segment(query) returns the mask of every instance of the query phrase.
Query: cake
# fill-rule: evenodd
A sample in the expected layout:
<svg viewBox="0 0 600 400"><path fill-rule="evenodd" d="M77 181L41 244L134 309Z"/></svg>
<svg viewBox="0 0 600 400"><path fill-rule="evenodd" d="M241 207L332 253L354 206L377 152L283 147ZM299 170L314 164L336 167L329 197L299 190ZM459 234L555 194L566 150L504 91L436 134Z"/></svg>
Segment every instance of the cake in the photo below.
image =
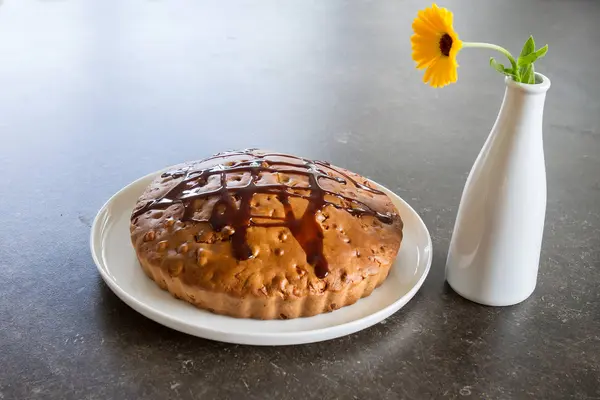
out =
<svg viewBox="0 0 600 400"><path fill-rule="evenodd" d="M386 279L401 245L403 222L389 197L361 176L323 161L314 161L290 155L250 149L220 153L204 160L177 165L154 179L141 196L132 212L130 228L132 243L141 266L147 276L174 296L204 310L239 318L282 319L312 316L352 304L368 295Z"/></svg>

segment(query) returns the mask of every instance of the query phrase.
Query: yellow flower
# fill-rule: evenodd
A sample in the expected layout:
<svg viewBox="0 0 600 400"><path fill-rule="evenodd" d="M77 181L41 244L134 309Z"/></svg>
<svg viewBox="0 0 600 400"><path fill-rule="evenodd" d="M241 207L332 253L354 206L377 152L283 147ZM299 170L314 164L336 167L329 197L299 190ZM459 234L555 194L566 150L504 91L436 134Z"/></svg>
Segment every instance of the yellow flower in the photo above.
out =
<svg viewBox="0 0 600 400"><path fill-rule="evenodd" d="M417 64L418 69L426 69L423 81L434 87L442 87L457 81L457 64L456 58L458 51L462 48L462 44L453 28L453 14L448 10L433 4L431 8L420 10L412 25L414 34L411 38L412 50L412 58Z"/></svg>

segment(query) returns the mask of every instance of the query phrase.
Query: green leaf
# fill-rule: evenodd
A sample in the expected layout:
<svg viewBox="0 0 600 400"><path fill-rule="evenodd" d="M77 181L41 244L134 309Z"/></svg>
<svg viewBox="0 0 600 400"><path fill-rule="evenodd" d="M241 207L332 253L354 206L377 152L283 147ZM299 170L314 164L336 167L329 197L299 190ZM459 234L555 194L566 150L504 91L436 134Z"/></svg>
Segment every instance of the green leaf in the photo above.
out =
<svg viewBox="0 0 600 400"><path fill-rule="evenodd" d="M520 54L520 57L526 56L534 52L535 50L535 44L534 40L532 36L530 36L525 43L522 50Z"/></svg>
<svg viewBox="0 0 600 400"><path fill-rule="evenodd" d="M513 77L516 81L516 76L512 69L504 67L505 66L499 63L492 57L490 59L490 66L496 70L497 71L505 75Z"/></svg>
<svg viewBox="0 0 600 400"><path fill-rule="evenodd" d="M544 57L548 50L548 45L545 45L545 46L532 53L525 56L522 56L518 58L517 63L518 67L522 67L533 63L538 59Z"/></svg>
<svg viewBox="0 0 600 400"><path fill-rule="evenodd" d="M496 61L492 56L490 59L490 66L496 70L501 73L504 73L505 69L505 67L501 64Z"/></svg>
<svg viewBox="0 0 600 400"><path fill-rule="evenodd" d="M513 78L513 80L517 81L518 83L518 78L516 74L512 72L513 71L509 69L505 69L504 74Z"/></svg>
<svg viewBox="0 0 600 400"><path fill-rule="evenodd" d="M519 74L519 79L516 81L520 82L524 82L524 77L528 74L529 66L532 64L518 68Z"/></svg>
<svg viewBox="0 0 600 400"><path fill-rule="evenodd" d="M545 45L545 46L539 49L535 52L537 54L537 58L543 58L547 52L548 50L548 45Z"/></svg>
<svg viewBox="0 0 600 400"><path fill-rule="evenodd" d="M535 77L534 68L533 64L529 64L528 66L522 67L520 75L520 82L530 84L535 84Z"/></svg>

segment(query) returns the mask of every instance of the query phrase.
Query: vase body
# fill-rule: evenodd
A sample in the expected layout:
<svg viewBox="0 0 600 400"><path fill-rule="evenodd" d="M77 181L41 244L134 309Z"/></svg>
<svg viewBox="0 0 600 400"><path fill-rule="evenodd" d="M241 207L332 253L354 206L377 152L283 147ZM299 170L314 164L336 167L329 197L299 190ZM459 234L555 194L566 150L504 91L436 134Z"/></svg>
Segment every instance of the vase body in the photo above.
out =
<svg viewBox="0 0 600 400"><path fill-rule="evenodd" d="M543 112L546 93L550 86L550 81L541 74L537 74L537 85L517 83L507 78L504 98L496 121L469 174L462 196L446 262L446 278L449 284L458 294L472 301L491 306L504 306L518 303L528 298L536 287L546 208L546 177L542 131Z"/></svg>

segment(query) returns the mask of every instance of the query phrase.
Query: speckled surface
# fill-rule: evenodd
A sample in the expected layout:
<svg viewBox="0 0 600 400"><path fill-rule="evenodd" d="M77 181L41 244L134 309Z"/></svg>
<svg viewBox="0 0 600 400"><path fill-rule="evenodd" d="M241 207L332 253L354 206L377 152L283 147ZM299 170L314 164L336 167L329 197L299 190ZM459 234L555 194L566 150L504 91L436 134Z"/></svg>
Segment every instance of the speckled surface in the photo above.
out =
<svg viewBox="0 0 600 400"><path fill-rule="evenodd" d="M600 1L444 2L456 12L455 24L462 38L495 42L517 50L531 31L540 43L550 43L550 52L538 69L553 81L547 99L544 132L548 182L547 218L538 286L530 300L510 308L488 308L471 303L454 294L444 282L444 262L462 187L468 172L497 114L504 84L487 65L487 52L467 49L460 56L459 84L437 91L422 85L410 59L410 21L425 1L195 1L4 1L0 7L0 216L0 399L214 399L395 399L399 398L600 399L600 88L597 69L600 62ZM258 348L210 342L175 332L142 317L116 298L99 277L88 251L89 226L97 210L114 192L141 175L187 159L198 159L225 148L265 147L330 161L368 176L397 192L415 207L431 230L435 250L431 274L413 301L383 323L349 337L300 347Z"/></svg>

